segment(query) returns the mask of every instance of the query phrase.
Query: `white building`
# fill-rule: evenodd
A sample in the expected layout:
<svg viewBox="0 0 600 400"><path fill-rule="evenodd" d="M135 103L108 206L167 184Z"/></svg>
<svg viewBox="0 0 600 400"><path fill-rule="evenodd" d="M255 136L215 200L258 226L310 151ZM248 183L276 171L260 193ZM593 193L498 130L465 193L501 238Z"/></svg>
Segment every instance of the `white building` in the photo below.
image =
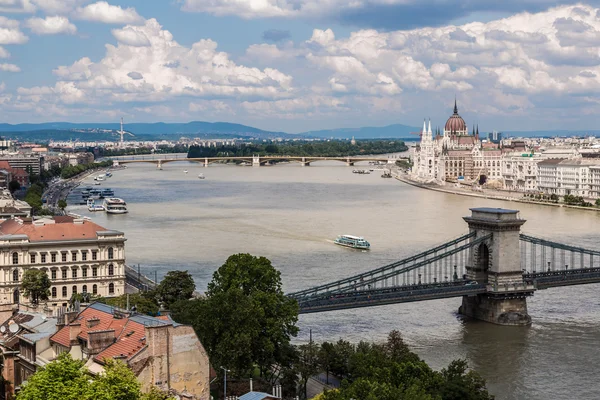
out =
<svg viewBox="0 0 600 400"><path fill-rule="evenodd" d="M519 154L512 154L505 154L502 158L502 176L504 184L504 189L525 192L533 192L538 190L538 163L543 160L540 154L525 153Z"/></svg>
<svg viewBox="0 0 600 400"><path fill-rule="evenodd" d="M31 268L41 269L47 273L52 283L48 305L54 307L66 305L74 294L85 293L109 297L124 294L125 286L125 252L124 245L126 240L122 232L106 229L90 221L68 217L55 217L35 220L14 218L0 222L0 304L15 303L28 303L28 299L22 295L21 285L24 272Z"/></svg>
<svg viewBox="0 0 600 400"><path fill-rule="evenodd" d="M538 162L539 177L538 182L539 190L548 194L555 194L559 196L570 195L579 196L590 199L595 199L600 198L600 159L549 159Z"/></svg>

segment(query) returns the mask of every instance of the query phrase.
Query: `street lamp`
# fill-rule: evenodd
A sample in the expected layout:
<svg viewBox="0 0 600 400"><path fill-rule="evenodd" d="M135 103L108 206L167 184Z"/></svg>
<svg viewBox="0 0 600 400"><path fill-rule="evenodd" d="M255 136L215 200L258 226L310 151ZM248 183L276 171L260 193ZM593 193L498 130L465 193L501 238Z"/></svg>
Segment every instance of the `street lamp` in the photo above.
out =
<svg viewBox="0 0 600 400"><path fill-rule="evenodd" d="M226 388L227 372L229 372L231 371L225 368L226 367L221 366L220 368L224 370L224 400L226 400Z"/></svg>

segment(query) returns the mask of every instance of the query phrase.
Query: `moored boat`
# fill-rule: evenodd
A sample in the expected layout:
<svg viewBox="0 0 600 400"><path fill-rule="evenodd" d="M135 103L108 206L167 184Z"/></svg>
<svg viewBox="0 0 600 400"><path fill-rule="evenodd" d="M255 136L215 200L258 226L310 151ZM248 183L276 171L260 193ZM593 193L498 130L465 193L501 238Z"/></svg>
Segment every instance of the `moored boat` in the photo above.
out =
<svg viewBox="0 0 600 400"><path fill-rule="evenodd" d="M102 205L95 204L95 203L94 199L88 199L87 202L87 206L89 211L93 212L100 211L104 211L104 206Z"/></svg>
<svg viewBox="0 0 600 400"><path fill-rule="evenodd" d="M113 198L109 197L104 199L103 205L106 212L110 214L123 214L128 212L126 203L123 199L117 198Z"/></svg>
<svg viewBox="0 0 600 400"><path fill-rule="evenodd" d="M368 250L370 249L370 243L362 237L355 236L351 235L340 235L335 239L334 243L343 246L357 249Z"/></svg>

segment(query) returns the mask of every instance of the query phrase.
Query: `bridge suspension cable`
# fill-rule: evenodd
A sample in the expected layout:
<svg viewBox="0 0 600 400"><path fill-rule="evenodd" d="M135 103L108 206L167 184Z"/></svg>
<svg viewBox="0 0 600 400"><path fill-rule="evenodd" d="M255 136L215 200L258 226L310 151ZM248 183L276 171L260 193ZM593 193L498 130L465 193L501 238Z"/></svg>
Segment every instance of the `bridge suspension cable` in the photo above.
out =
<svg viewBox="0 0 600 400"><path fill-rule="evenodd" d="M334 288L340 288L346 285L350 284L354 281L359 281L367 277L370 277L375 274L381 274L411 262L415 262L420 259L431 255L467 240L475 236L474 232L459 237L423 252L396 262L362 273L336 281L288 294L288 296L295 298L318 294L318 292L329 291Z"/></svg>
<svg viewBox="0 0 600 400"><path fill-rule="evenodd" d="M521 268L525 274L551 273L555 271L581 270L600 267L600 251L570 245L539 238L523 234L520 234L521 248Z"/></svg>

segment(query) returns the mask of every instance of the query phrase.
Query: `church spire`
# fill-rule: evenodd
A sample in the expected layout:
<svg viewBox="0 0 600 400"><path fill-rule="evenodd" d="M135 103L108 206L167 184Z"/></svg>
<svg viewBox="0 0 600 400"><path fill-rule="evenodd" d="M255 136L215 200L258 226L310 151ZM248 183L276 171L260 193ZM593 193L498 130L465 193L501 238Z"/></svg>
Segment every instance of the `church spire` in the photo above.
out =
<svg viewBox="0 0 600 400"><path fill-rule="evenodd" d="M456 98L455 96L454 112L454 115L458 115L457 103Z"/></svg>

